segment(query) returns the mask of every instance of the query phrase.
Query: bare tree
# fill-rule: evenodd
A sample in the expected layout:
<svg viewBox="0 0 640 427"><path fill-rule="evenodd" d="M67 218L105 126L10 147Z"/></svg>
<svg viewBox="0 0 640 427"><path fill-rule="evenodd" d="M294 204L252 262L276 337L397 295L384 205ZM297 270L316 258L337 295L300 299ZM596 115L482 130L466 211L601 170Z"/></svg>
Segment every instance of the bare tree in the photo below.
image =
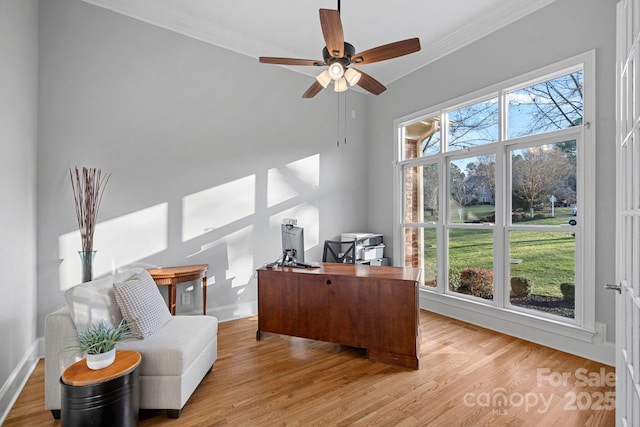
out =
<svg viewBox="0 0 640 427"><path fill-rule="evenodd" d="M497 99L492 99L467 106L451 112L448 114L449 122L448 143L449 147L462 148L485 144L497 141L498 135L498 125L499 119Z"/></svg>
<svg viewBox="0 0 640 427"><path fill-rule="evenodd" d="M466 192L465 182L466 176L455 163L451 163L450 176L450 181L451 199L461 207L464 203Z"/></svg>
<svg viewBox="0 0 640 427"><path fill-rule="evenodd" d="M477 157L477 162L471 163L467 166L467 180L474 183L469 187L473 188L477 187L486 190L489 194L492 201L495 200L495 156L491 155L485 155Z"/></svg>
<svg viewBox="0 0 640 427"><path fill-rule="evenodd" d="M467 106L448 113L448 136L447 140L450 148L465 148L493 142L497 140L498 126L498 106L497 99L491 99ZM423 120L423 123L428 124L428 129L421 141L422 156L426 156L433 152L432 148L440 145L442 140L442 131L439 121L439 117Z"/></svg>
<svg viewBox="0 0 640 427"><path fill-rule="evenodd" d="M508 103L507 126L509 138L531 135L579 125L583 123L583 71L577 71L510 92L507 96ZM575 201L576 187L576 141L562 141L552 145L552 149L535 148L528 150L520 150L513 159L512 170L513 207L533 209L548 202L550 195L568 203ZM499 109L497 97L467 105L448 112L444 116L445 123L441 123L440 115L421 120L420 136L417 140L424 156L437 153L445 133L449 150L462 149L494 142L498 139ZM449 180L450 199L461 206L467 203L471 192L479 193L480 186L491 194L491 198L495 200L495 160L479 158L463 170L461 165L452 164ZM424 170L424 206L434 207L438 200L430 190L438 185L437 174Z"/></svg>
<svg viewBox="0 0 640 427"><path fill-rule="evenodd" d="M527 117L526 123L516 129L510 126L510 136L515 137L540 133L548 131L567 128L582 124L583 118L583 79L582 70L531 86L509 94L510 115L515 115L523 112L522 117Z"/></svg>
<svg viewBox="0 0 640 427"><path fill-rule="evenodd" d="M512 183L515 208L519 199L532 213L537 206L548 202L551 195L557 195L567 189L571 177L575 175L575 166L568 158L565 152L555 145L542 147L535 147L520 151L513 157L512 166Z"/></svg>
<svg viewBox="0 0 640 427"><path fill-rule="evenodd" d="M517 137L570 127L583 124L583 72L579 71L515 91L508 95L509 113L509 138ZM497 99L489 99L447 113L447 138L449 147L454 149L471 147L497 141L499 116ZM433 152L432 148L440 145L442 138L441 128L438 116L424 121L432 124L432 129L421 141L422 155L428 155Z"/></svg>
<svg viewBox="0 0 640 427"><path fill-rule="evenodd" d="M423 176L424 206L425 214L427 210L431 212L431 215L438 210L439 178L438 164L436 163L423 166Z"/></svg>

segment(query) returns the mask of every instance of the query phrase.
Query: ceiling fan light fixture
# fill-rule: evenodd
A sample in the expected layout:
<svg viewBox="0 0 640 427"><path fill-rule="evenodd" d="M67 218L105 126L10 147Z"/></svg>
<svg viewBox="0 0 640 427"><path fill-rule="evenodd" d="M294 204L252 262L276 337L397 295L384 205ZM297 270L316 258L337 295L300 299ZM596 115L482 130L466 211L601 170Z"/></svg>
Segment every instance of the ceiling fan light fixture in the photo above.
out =
<svg viewBox="0 0 640 427"><path fill-rule="evenodd" d="M323 88L327 88L332 79L331 78L328 70L325 70L319 74L316 78L317 82L321 84Z"/></svg>
<svg viewBox="0 0 640 427"><path fill-rule="evenodd" d="M334 81L334 91L337 92L343 92L347 90L347 82L345 78L341 78Z"/></svg>
<svg viewBox="0 0 640 427"><path fill-rule="evenodd" d="M339 62L336 61L329 65L328 72L329 75L331 79L336 80L337 80L343 77L344 73L344 69L343 65Z"/></svg>
<svg viewBox="0 0 640 427"><path fill-rule="evenodd" d="M301 97L306 98L313 98L323 89L327 88L333 79L335 92L341 92L347 90L349 86L358 85L361 89L377 96L386 90L385 86L367 73L348 68L352 65L358 65L369 64L384 61L417 52L421 49L419 38L412 38L378 46L358 53L353 45L345 41L340 10L340 0L338 0L338 10L320 8L319 13L321 30L325 45L322 50L322 60L274 57L258 57L260 63L292 66L318 66L327 67L326 71L320 73Z"/></svg>
<svg viewBox="0 0 640 427"><path fill-rule="evenodd" d="M345 78L347 82L348 82L350 86L355 86L360 79L361 77L361 73L353 68L350 68L346 70L345 74Z"/></svg>

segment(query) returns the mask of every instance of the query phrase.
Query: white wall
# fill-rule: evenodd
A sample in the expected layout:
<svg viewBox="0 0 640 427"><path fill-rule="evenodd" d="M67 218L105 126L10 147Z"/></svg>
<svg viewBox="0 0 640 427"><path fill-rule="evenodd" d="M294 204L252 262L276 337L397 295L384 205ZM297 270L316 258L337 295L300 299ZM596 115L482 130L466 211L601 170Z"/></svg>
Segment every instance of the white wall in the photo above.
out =
<svg viewBox="0 0 640 427"><path fill-rule="evenodd" d="M311 101L300 98L313 80L292 71L260 62L76 0L53 0L40 3L40 132L38 156L38 249L39 335L43 330L43 316L64 304L63 291L80 280L79 241L68 172L73 165L99 167L112 175L104 193L95 240L97 276L131 265L165 266L209 263L208 312L225 319L256 313L255 268L280 256L280 223L283 217L294 217L305 230L308 259L320 259L322 241L346 230L361 229L366 213L364 150L365 96L349 90L349 109L356 111L355 119L348 118L348 144L336 147L336 94L326 90ZM177 309L187 311L198 307L189 305Z"/></svg>
<svg viewBox="0 0 640 427"><path fill-rule="evenodd" d="M615 138L614 108L615 90L615 0L560 0L518 21L423 68L390 86L389 91L368 103L367 132L371 148L367 151L369 172L368 227L389 235L393 235L392 192L393 120L429 107L590 50L596 49L597 145L596 188L597 211L596 250L596 321L607 325L607 340L613 342L615 336L614 293L603 291L602 284L614 281L614 221L615 199L614 150L609 149Z"/></svg>
<svg viewBox="0 0 640 427"><path fill-rule="evenodd" d="M357 118L348 122L348 145L336 148L335 96L324 92L310 102L299 98L311 82L306 77L108 12L77 0L0 0L0 198L4 203L0 212L1 336L6 345L0 356L1 399L10 394L42 330L44 316L64 303L63 290L80 277L75 251L79 246L67 169L75 165L96 166L113 173L105 195L96 242L98 275L131 263L170 265L207 262L211 267L209 311L241 316L226 307L250 307L256 296L252 269L279 255L277 224L282 216L297 216L308 232L311 259L320 255L317 242L346 230L373 230L393 235L391 199L392 120L555 61L595 48L597 52L597 137L599 146L614 141L614 0L559 0L548 7L393 84L379 98L349 92L348 101ZM597 166L597 284L613 280L614 159L600 147ZM598 289L596 317L609 327L609 339L613 340L613 296ZM183 206L200 202L205 215L183 218ZM284 173L295 183L292 188L276 184ZM183 227L190 237L183 241ZM210 222L212 230L202 230ZM223 202L215 202L224 193Z"/></svg>
<svg viewBox="0 0 640 427"><path fill-rule="evenodd" d="M15 385L8 380L21 376L21 369L28 369L29 358L33 356L35 343L37 298L36 289L36 171L37 121L37 62L38 48L37 44L38 28L37 0L0 0L0 199L2 203L0 210L0 272L0 340L3 344L0 353L0 385L0 425L2 421L1 414L16 391Z"/></svg>

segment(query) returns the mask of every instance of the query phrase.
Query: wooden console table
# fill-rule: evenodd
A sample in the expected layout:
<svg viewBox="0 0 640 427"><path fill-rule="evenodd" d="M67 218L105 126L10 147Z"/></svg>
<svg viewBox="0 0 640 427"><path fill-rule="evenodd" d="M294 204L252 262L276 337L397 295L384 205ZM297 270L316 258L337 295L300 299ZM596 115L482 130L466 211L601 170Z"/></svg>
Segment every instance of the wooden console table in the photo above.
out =
<svg viewBox="0 0 640 427"><path fill-rule="evenodd" d="M260 340L264 331L331 342L367 349L367 359L414 369L419 369L420 341L418 288L421 269L351 264L323 263L320 268L305 269L279 266L258 269L258 329L256 338Z"/></svg>
<svg viewBox="0 0 640 427"><path fill-rule="evenodd" d="M202 279L203 309L203 314L206 315L207 279L208 264L201 264L197 265L183 266L151 269L147 270L158 286L169 286L168 295L168 303L169 309L172 315L176 315L176 285L180 283L198 280Z"/></svg>

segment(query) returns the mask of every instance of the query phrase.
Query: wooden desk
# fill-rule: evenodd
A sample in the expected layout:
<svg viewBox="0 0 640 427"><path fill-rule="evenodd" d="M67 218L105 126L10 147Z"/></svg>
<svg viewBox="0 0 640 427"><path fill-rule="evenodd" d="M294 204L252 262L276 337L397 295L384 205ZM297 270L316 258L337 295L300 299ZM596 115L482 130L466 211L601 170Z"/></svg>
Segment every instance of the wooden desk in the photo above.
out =
<svg viewBox="0 0 640 427"><path fill-rule="evenodd" d="M158 286L169 286L168 297L168 303L169 309L172 315L176 315L176 285L180 283L198 280L202 279L203 309L203 314L206 315L207 277L208 264L195 265L149 269L147 270Z"/></svg>
<svg viewBox="0 0 640 427"><path fill-rule="evenodd" d="M306 269L279 266L258 269L258 329L256 338L260 340L264 331L337 343L366 349L368 359L415 369L419 369L420 341L418 285L422 269L354 264L341 264L323 263L320 268Z"/></svg>
<svg viewBox="0 0 640 427"><path fill-rule="evenodd" d="M138 352L127 350L117 350L115 362L106 368L98 370L92 370L87 367L85 358L67 367L60 379L62 389L61 402L61 425L65 427L86 425L110 427L115 425L122 426L138 426L139 394L138 373L137 369L141 362L141 356Z"/></svg>

